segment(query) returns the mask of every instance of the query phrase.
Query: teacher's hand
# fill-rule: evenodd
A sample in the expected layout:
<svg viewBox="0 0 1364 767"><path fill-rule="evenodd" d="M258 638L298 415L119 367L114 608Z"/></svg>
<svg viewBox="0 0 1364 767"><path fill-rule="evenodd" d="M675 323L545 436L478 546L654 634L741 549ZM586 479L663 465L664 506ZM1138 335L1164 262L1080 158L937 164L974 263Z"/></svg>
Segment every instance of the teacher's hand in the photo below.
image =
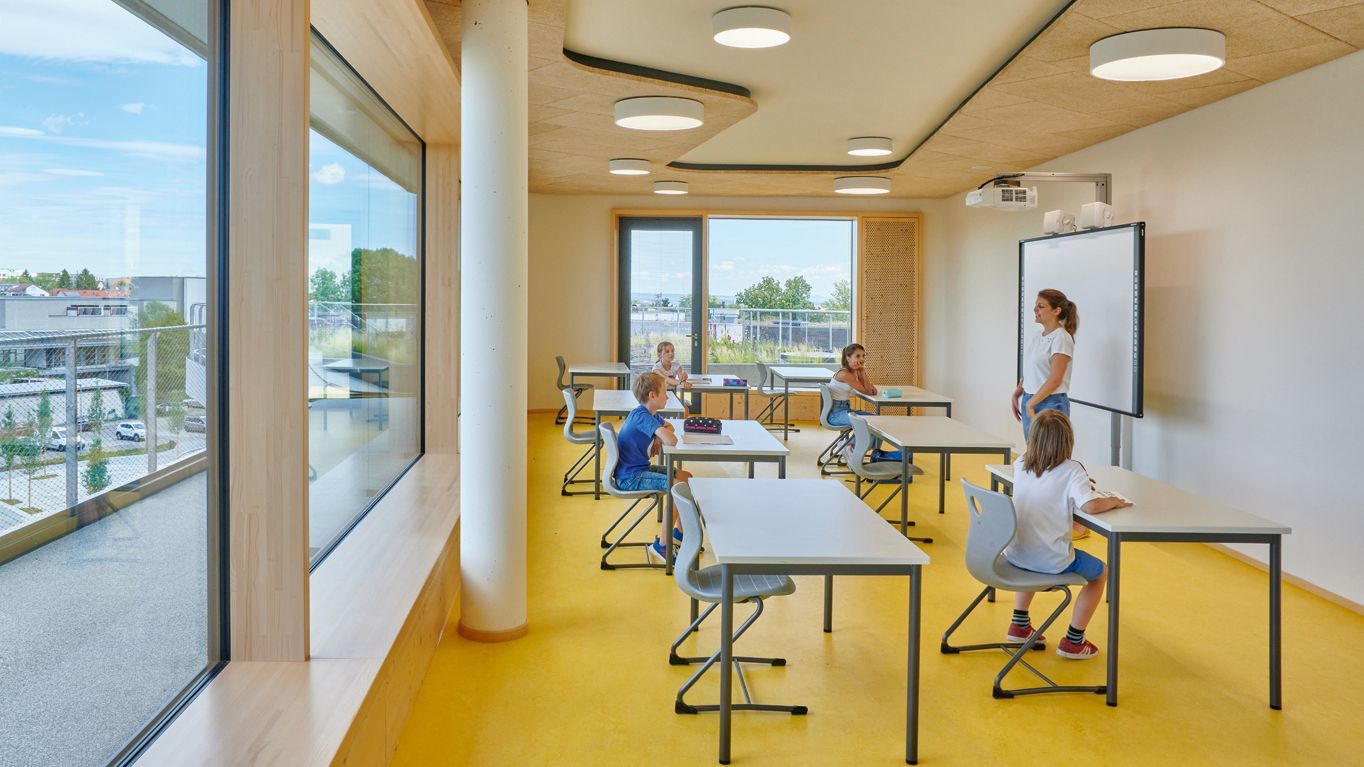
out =
<svg viewBox="0 0 1364 767"><path fill-rule="evenodd" d="M1019 406L1019 401L1021 394L1016 391L1011 398L1011 410L1013 415L1017 421L1021 421L1021 414Z"/></svg>
<svg viewBox="0 0 1364 767"><path fill-rule="evenodd" d="M1027 417L1031 420L1035 420L1036 416L1034 403L1029 402L1026 407L1026 411Z"/></svg>

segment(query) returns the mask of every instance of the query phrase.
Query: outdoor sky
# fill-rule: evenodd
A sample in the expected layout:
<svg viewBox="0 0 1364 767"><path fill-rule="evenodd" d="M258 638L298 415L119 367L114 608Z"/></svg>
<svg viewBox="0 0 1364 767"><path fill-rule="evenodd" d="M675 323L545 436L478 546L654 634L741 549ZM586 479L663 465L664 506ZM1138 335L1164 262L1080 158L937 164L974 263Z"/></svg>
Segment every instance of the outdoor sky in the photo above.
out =
<svg viewBox="0 0 1364 767"><path fill-rule="evenodd" d="M769 275L781 283L797 275L803 275L812 286L812 298L817 303L831 296L835 281L852 279L853 226L851 220L736 219L712 218L708 220L709 242L709 293L714 296L729 297ZM679 232L635 232L632 250L632 295L675 295L691 292L690 236Z"/></svg>
<svg viewBox="0 0 1364 767"><path fill-rule="evenodd" d="M1 268L27 269L32 272L89 269L98 276L151 275L205 275L207 66L201 58L109 0L0 0L0 216ZM392 247L411 254L415 240L414 198L354 157L314 134L310 164L310 218L312 222L351 225L355 247Z"/></svg>

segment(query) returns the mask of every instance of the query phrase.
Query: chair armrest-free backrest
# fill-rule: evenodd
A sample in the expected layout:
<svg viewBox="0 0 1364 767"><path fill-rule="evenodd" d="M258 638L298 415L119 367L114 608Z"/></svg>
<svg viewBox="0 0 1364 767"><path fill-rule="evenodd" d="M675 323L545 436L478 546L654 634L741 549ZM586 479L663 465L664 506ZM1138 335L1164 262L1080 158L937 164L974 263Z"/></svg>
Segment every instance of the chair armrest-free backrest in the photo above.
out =
<svg viewBox="0 0 1364 767"><path fill-rule="evenodd" d="M870 449L872 442L869 426L863 416L850 412L849 417L854 433L854 437L851 455L848 460L848 466L855 474L865 477L865 472L862 467L867 453Z"/></svg>
<svg viewBox="0 0 1364 767"><path fill-rule="evenodd" d="M595 441L596 434L592 431L577 431L573 429L577 416L576 391L572 388L563 388L562 393L565 401L566 417L564 424L564 435L567 440L576 444L586 444Z"/></svg>
<svg viewBox="0 0 1364 767"><path fill-rule="evenodd" d="M821 405L819 416L819 421L824 428L835 430L840 430L844 427L837 427L830 423L828 419L832 409L833 401L832 395L827 383L821 383L819 386Z"/></svg>
<svg viewBox="0 0 1364 767"><path fill-rule="evenodd" d="M566 365L565 358L561 355L557 355L555 358L558 370L558 377L556 383L556 387L561 390L569 389L569 385L565 382L566 370Z"/></svg>
<svg viewBox="0 0 1364 767"><path fill-rule="evenodd" d="M962 484L966 496L969 525L965 556L967 567L972 576L986 585L1008 589L1010 579L1008 570L1013 568L1003 558L1003 552L1015 536L1017 529L1016 511L1009 496L988 490L963 479Z"/></svg>
<svg viewBox="0 0 1364 767"><path fill-rule="evenodd" d="M613 424L609 422L600 423L598 428L602 441L605 458L602 469L602 482L609 492L615 493L621 492L616 483L614 473L619 460L619 451L616 431Z"/></svg>
<svg viewBox="0 0 1364 767"><path fill-rule="evenodd" d="M679 482L672 487L671 491L674 501L674 507L685 533L684 539L680 545L674 569L674 578L680 589L690 597L712 602L713 597L702 593L698 581L698 573L703 530L698 510L689 486L685 483Z"/></svg>

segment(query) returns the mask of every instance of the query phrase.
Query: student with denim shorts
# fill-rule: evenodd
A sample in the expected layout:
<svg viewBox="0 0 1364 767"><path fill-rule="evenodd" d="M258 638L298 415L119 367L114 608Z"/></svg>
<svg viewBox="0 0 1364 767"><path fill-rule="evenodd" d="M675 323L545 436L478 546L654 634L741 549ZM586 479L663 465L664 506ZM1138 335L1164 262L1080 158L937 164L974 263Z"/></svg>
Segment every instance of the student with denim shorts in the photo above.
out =
<svg viewBox="0 0 1364 767"><path fill-rule="evenodd" d="M843 348L841 352L841 369L835 372L827 384L831 397L831 408L827 418L828 422L834 426L851 427L849 415L851 411L850 399L854 389L868 395L877 395L877 387L871 382L865 367L866 352L862 344L852 343ZM872 459L876 461L900 461L903 457L899 451L880 451L880 439L874 439L872 447Z"/></svg>
<svg viewBox="0 0 1364 767"><path fill-rule="evenodd" d="M617 486L626 491L668 491L666 469L662 466L651 464L651 457L659 452L661 445L676 445L678 440L673 427L658 414L668 402L664 376L654 372L644 372L634 380L632 391L640 405L628 414L619 431L617 440L619 455L614 475ZM666 550L660 540L670 532L664 528L659 536L646 549L651 558L665 562ZM683 536L679 518L675 520L671 534L676 541L681 541ZM687 482L692 474L679 469L674 476L675 482Z"/></svg>
<svg viewBox="0 0 1364 767"><path fill-rule="evenodd" d="M1074 445L1074 434L1067 416L1055 410L1038 412L1029 432L1026 451L1014 464L1013 499L1017 521L1017 532L1003 553L1008 562L1021 569L1050 574L1078 572L1087 581L1075 599L1073 614L1067 635L1058 645L1056 654L1069 659L1088 659L1098 654L1098 648L1084 637L1085 630L1102 597L1104 586L1104 562L1086 552L1073 549L1071 530L1075 508L1092 515L1131 505L1127 501L1100 493L1081 464L1071 458ZM1016 594L1013 618L1006 634L1006 641L1021 644L1034 632L1028 612L1034 593L1020 592Z"/></svg>

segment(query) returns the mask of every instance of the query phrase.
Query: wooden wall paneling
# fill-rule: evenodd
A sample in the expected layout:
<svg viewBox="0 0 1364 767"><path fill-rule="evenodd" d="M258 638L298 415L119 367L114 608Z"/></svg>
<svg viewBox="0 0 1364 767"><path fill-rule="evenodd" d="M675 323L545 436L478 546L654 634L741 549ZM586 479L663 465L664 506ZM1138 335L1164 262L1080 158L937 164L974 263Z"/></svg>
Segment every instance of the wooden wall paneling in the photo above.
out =
<svg viewBox="0 0 1364 767"><path fill-rule="evenodd" d="M308 0L235 0L231 5L229 182L227 395L229 411L230 593L231 658L235 661L306 661L309 652L308 527L306 368L309 35Z"/></svg>
<svg viewBox="0 0 1364 767"><path fill-rule="evenodd" d="M883 384L919 384L921 376L920 287L921 217L916 215L899 216L864 216L859 218L858 321L857 337L868 350L867 367L873 381Z"/></svg>
<svg viewBox="0 0 1364 767"><path fill-rule="evenodd" d="M459 135L459 84L454 63L440 40L430 13L422 0L312 0L312 22L319 32L386 102L401 117L428 143L457 144Z"/></svg>
<svg viewBox="0 0 1364 767"><path fill-rule="evenodd" d="M426 272L425 333L424 344L425 366L424 388L425 398L425 450L429 453L458 453L459 370L459 263L458 240L459 190L459 147L451 144L426 144L426 195L424 224L426 233L425 268Z"/></svg>

